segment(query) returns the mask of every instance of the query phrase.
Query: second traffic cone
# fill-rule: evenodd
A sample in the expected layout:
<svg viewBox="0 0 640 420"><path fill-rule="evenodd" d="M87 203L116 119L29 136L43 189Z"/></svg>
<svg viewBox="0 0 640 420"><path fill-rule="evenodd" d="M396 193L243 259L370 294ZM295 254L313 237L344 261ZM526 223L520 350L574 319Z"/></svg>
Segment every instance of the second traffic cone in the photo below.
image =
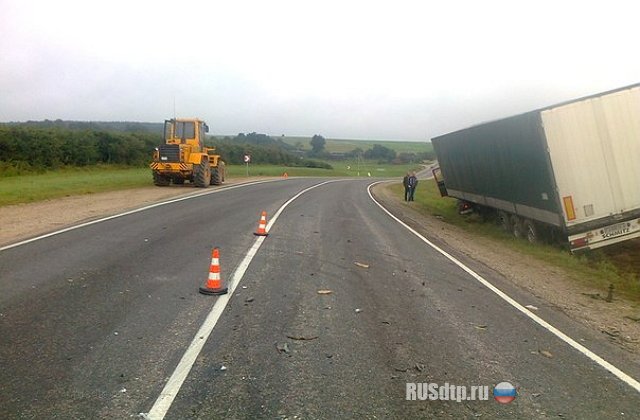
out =
<svg viewBox="0 0 640 420"><path fill-rule="evenodd" d="M254 235L259 236L268 236L268 234L266 231L266 223L267 225L266 216L266 211L262 211L261 217L260 219L258 228L256 232L254 232Z"/></svg>
<svg viewBox="0 0 640 420"><path fill-rule="evenodd" d="M199 288L199 292L203 294L212 295L219 295L226 294L228 290L221 278L220 270L219 255L219 248L214 248L212 252L211 262L209 271L209 275L207 280L205 286Z"/></svg>

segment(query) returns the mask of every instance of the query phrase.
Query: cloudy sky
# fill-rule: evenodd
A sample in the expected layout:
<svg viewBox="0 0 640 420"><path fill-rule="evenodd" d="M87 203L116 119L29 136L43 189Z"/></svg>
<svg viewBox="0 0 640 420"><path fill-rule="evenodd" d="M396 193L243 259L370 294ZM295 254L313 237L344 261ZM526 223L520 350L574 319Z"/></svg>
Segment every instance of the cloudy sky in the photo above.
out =
<svg viewBox="0 0 640 420"><path fill-rule="evenodd" d="M639 7L636 1L511 0L369 1L341 0L249 1L37 0L0 0L0 122L44 119L162 121L175 115L202 117L219 135L254 131L275 135L311 135L318 133L331 138L421 140L478 123L634 83L640 82Z"/></svg>

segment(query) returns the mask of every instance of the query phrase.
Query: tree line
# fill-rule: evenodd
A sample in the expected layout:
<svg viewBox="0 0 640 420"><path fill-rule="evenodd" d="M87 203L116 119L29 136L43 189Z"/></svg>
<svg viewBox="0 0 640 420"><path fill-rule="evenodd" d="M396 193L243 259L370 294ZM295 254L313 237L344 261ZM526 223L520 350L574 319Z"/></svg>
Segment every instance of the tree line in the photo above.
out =
<svg viewBox="0 0 640 420"><path fill-rule="evenodd" d="M90 130L75 130L55 128L44 129L12 126L0 126L0 171L12 173L28 172L49 169L55 169L65 166L83 166L99 164L115 164L135 166L148 163L151 150L158 144L160 136L147 133L131 133Z"/></svg>
<svg viewBox="0 0 640 420"><path fill-rule="evenodd" d="M160 134L148 132L124 132L87 129L73 129L57 127L40 128L11 124L13 125L0 125L0 175L6 176L52 169L69 166L83 166L101 164L109 164L133 166L145 166L150 162L153 149L165 141ZM264 134L252 133L246 135L242 133L232 139L206 140L208 146L215 146L218 152L228 164L242 164L244 154L251 154L253 163L276 164L280 165L331 168L329 164L302 158L293 154L279 142Z"/></svg>
<svg viewBox="0 0 640 420"><path fill-rule="evenodd" d="M275 164L289 166L322 168L327 169L332 169L331 165L327 163L311 159L295 154L295 147L286 143L280 139L275 139L265 134L253 132L248 134L240 133L234 137L215 138L215 140L207 141L207 144L216 148L216 152L220 154L227 163L238 164L244 163L244 155L251 155L251 162L257 164Z"/></svg>

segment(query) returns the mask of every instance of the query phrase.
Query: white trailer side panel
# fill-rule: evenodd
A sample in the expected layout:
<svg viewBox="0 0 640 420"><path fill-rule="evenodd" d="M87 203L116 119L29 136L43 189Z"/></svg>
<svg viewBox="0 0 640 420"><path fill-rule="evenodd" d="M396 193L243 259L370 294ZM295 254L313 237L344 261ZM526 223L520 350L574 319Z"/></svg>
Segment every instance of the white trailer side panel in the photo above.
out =
<svg viewBox="0 0 640 420"><path fill-rule="evenodd" d="M640 87L635 87L575 102L544 110L541 114L550 154L550 158L557 184L567 226L618 214L640 208ZM574 208L566 208L572 203Z"/></svg>

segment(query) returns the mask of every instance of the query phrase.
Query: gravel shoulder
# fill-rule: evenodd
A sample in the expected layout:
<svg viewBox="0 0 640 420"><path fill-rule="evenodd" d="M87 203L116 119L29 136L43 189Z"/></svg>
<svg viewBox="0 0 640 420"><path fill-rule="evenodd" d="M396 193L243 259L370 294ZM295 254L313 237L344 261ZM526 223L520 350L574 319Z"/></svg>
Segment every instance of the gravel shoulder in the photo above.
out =
<svg viewBox="0 0 640 420"><path fill-rule="evenodd" d="M159 187L153 186L92 194L71 196L59 199L46 200L41 202L4 206L0 207L0 246L8 245L23 240L83 222L120 213L129 210L170 199L202 192L202 189L198 189L188 185L172 185L167 187ZM243 183L270 178L260 177L248 178L237 180L227 180L226 185Z"/></svg>
<svg viewBox="0 0 640 420"><path fill-rule="evenodd" d="M387 184L380 184L373 188L374 195L390 211L425 236L439 240L473 259L493 268L518 287L526 290L564 312L571 318L602 334L606 338L629 352L640 355L640 320L636 321L632 318L640 319L640 309L636 304L616 297L611 303L593 297L602 290L592 290L572 280L571 274L563 269L551 266L533 257L519 253L489 238L473 234L430 215L420 213L392 193Z"/></svg>

